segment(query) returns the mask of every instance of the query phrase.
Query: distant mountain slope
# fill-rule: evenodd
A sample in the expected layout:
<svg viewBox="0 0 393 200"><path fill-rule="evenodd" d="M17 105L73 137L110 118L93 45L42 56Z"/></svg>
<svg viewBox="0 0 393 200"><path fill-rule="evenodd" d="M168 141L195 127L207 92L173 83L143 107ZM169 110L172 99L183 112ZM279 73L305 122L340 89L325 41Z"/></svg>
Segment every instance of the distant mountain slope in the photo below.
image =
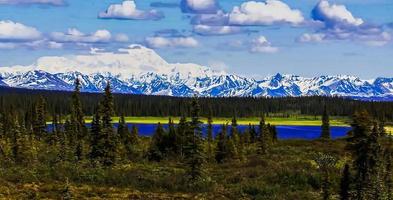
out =
<svg viewBox="0 0 393 200"><path fill-rule="evenodd" d="M116 54L110 53L98 53L90 55L67 57L42 57L34 64L30 66L6 67L0 68L0 85L12 87L37 89L58 90L72 90L75 79L80 77L82 84L82 91L91 92L100 92L104 89L106 82L110 81L114 92L119 93L179 96L194 96L192 95L215 97L238 96L267 96L271 97L324 95L325 96L345 96L360 99L383 100L393 100L393 78L378 78L374 80L364 80L351 76L322 76L310 78L306 78L294 75L286 75L278 74L259 80L212 70L210 68L194 64L172 64L168 63L152 50L139 45L131 45L129 49L125 49L120 53Z"/></svg>

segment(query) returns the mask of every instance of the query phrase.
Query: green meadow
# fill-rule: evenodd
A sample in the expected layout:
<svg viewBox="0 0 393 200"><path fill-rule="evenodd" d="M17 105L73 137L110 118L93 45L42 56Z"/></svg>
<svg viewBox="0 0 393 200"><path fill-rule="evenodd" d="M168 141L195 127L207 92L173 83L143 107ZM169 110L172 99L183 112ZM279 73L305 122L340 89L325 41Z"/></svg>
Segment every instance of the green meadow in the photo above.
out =
<svg viewBox="0 0 393 200"><path fill-rule="evenodd" d="M317 126L321 125L321 121L320 117L310 116L300 116L296 117L267 117L265 122L274 125L292 125L313 126ZM129 117L125 117L127 123L143 124L147 124L166 123L168 122L169 117L133 117L127 116ZM331 117L330 124L331 122L331 126L349 126L349 118L343 117ZM251 117L247 118L237 118L237 123L241 125L245 125L252 124L256 125L259 124L260 118L258 117ZM213 124L226 124L226 123L230 124L232 119L230 118L213 118ZM176 124L178 122L180 117L171 117ZM86 117L86 123L90 123L92 119L91 117ZM119 121L119 117L113 117L113 122L115 123ZM207 118L201 118L203 123L207 123Z"/></svg>

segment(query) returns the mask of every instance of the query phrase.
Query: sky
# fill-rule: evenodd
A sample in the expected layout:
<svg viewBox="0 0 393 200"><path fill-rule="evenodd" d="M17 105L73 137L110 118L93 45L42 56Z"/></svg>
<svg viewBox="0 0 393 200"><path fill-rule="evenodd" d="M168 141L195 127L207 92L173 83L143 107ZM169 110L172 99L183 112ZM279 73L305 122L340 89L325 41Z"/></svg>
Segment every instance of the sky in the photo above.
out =
<svg viewBox="0 0 393 200"><path fill-rule="evenodd" d="M168 62L190 62L208 66L215 69L256 78L278 73L293 74L304 76L333 75L341 74L357 76L366 79L378 77L393 77L393 1L389 0L275 0L258 1L232 0L95 0L0 0L0 66L28 65L35 62L41 56L52 56L89 54L93 48L101 51L114 52L131 44L140 44L153 49Z"/></svg>

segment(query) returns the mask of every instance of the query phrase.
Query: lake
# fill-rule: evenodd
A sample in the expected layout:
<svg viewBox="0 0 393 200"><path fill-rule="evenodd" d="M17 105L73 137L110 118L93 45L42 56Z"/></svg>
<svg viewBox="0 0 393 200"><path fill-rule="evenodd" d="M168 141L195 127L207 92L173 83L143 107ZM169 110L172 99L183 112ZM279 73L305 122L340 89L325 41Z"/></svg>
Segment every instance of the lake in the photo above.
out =
<svg viewBox="0 0 393 200"><path fill-rule="evenodd" d="M290 139L300 139L311 140L316 139L320 137L321 130L321 126L277 126L278 138L283 140ZM154 132L156 128L157 124L135 124L138 128L139 134L142 136L151 136ZM347 132L352 129L349 127L331 127L331 135L333 139L334 139L346 136ZM218 134L221 129L221 125L213 125L213 130L214 134ZM238 129L242 132L248 129L248 125L238 125ZM205 123L203 126L203 132L206 133L207 126ZM167 128L167 124L163 124L163 128ZM255 126L255 128L258 132L258 126ZM131 128L132 124L129 124L130 129ZM228 134L229 130L230 126L228 126Z"/></svg>
<svg viewBox="0 0 393 200"><path fill-rule="evenodd" d="M321 126L277 126L278 138L283 140L294 139L312 140L320 137L321 130ZM134 124L138 127L139 135L142 136L151 136L154 134L157 124ZM351 127L331 127L331 137L334 139L346 136L347 132L351 130ZM222 125L213 125L213 130L214 134L219 134ZM248 129L248 125L239 125L237 129L242 132ZM202 127L203 132L206 133L207 126L205 123ZM163 128L167 129L168 125L163 123ZM130 131L133 124L128 124ZM256 131L258 131L258 125L255 126ZM228 134L229 132L230 126L228 126ZM50 125L47 129L51 129ZM86 125L89 126L90 124ZM117 126L117 124L114 125Z"/></svg>

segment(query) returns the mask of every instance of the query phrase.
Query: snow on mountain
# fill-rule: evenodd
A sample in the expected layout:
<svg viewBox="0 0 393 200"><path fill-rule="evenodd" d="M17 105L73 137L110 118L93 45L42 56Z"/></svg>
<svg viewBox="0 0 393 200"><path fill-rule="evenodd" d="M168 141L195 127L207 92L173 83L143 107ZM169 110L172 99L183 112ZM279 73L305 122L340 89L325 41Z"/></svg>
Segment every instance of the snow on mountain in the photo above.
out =
<svg viewBox="0 0 393 200"><path fill-rule="evenodd" d="M362 80L356 77L343 75L335 76L323 76L308 78L292 75L277 74L261 80L257 80L227 73L214 71L207 67L194 64L168 63L152 50L140 45L131 45L126 49L121 49L115 53L100 52L95 50L87 55L79 55L55 57L41 57L34 64L26 66L0 67L0 85L12 87L55 90L72 90L76 78L81 79L82 90L88 92L101 92L109 80L113 91L119 93L182 96L194 96L192 95L215 97L242 96L268 96L272 97L321 95L328 96L346 96L361 99L367 98L372 99L391 99L393 95L393 78L378 78L374 80Z"/></svg>

